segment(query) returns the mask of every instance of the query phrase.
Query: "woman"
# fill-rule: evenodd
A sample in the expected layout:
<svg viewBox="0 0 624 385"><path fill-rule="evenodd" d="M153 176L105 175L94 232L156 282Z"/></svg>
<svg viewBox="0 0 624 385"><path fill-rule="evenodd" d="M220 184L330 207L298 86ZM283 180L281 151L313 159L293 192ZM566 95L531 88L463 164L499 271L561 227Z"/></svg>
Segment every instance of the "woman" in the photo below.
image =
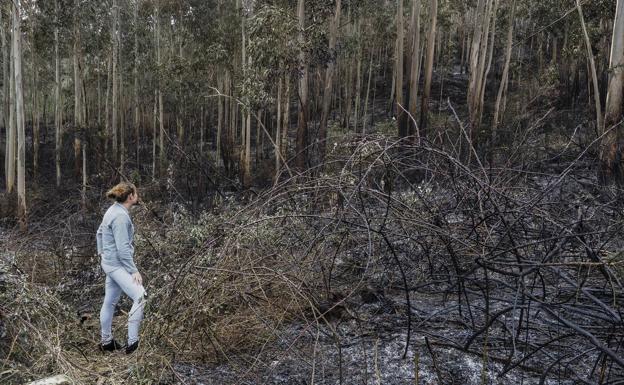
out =
<svg viewBox="0 0 624 385"><path fill-rule="evenodd" d="M100 314L101 332L101 350L106 351L112 351L123 348L113 338L111 329L114 311L122 291L134 301L128 317L128 340L125 350L128 355L138 348L139 341L138 336L140 324L142 319L146 293L142 284L142 278L135 265L133 259L134 250L133 243L134 228L129 213L130 208L139 201L136 187L132 183L122 182L110 189L106 195L115 201L107 210L97 231L97 247L98 253L101 257L101 266L106 275L105 288L105 295Z"/></svg>

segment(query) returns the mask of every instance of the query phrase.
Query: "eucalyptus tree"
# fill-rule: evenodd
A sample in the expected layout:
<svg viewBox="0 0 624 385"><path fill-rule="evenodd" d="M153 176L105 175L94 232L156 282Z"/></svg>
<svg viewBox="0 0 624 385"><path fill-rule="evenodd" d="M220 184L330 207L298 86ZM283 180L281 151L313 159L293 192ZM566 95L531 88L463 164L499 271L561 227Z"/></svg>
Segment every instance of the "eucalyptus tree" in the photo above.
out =
<svg viewBox="0 0 624 385"><path fill-rule="evenodd" d="M156 44L156 59L157 67L159 71L157 83L158 104L159 116L159 169L161 174L163 173L166 161L165 145L164 139L165 135L164 120L164 109L162 83L162 79L163 79L161 70L162 66L161 39L160 0L155 0L154 3L155 34ZM154 136L153 141L157 140Z"/></svg>
<svg viewBox="0 0 624 385"><path fill-rule="evenodd" d="M271 142L273 146L275 161L275 178L279 175L280 169L283 164L286 151L284 137L288 129L288 122L285 115L289 108L289 93L290 73L297 70L299 63L298 21L292 11L283 5L273 5L264 3L257 6L253 16L249 21L249 53L254 59L248 74L246 91L252 104L249 108L254 108L264 105L272 105L275 110L275 131ZM263 129L259 127L258 135L266 135Z"/></svg>
<svg viewBox="0 0 624 385"><path fill-rule="evenodd" d="M54 5L54 34L55 68L55 96L54 100L55 104L55 159L56 181L57 188L61 186L61 157L62 135L62 113L61 90L61 79L60 42L60 16L59 0L55 0Z"/></svg>
<svg viewBox="0 0 624 385"><path fill-rule="evenodd" d="M592 79L592 83L594 92L595 109L596 117L596 127L600 130L602 127L602 111L598 81L595 62L592 47L586 25L580 0L576 0L576 6L579 16L586 48L588 61L590 65L590 71Z"/></svg>
<svg viewBox="0 0 624 385"><path fill-rule="evenodd" d="M404 64L404 9L403 4L404 0L397 0L396 23L395 61L395 111L399 137L405 137L407 134L406 129L404 109L405 109L404 102L403 80Z"/></svg>
<svg viewBox="0 0 624 385"><path fill-rule="evenodd" d="M296 137L296 153L295 160L297 168L302 169L306 167L307 160L308 132L308 117L309 111L308 100L309 78L309 66L304 48L306 23L305 0L298 0L297 11L297 15L299 22L299 38L300 50L299 63L301 74L299 81L298 94L298 121Z"/></svg>
<svg viewBox="0 0 624 385"><path fill-rule="evenodd" d="M492 137L494 141L496 138L496 131L504 113L506 101L506 97L509 81L509 72L512 53L512 48L516 8L516 0L511 0L509 8L508 28L507 33L506 40L505 57L502 75L497 94L494 110L494 114L492 122Z"/></svg>
<svg viewBox="0 0 624 385"><path fill-rule="evenodd" d="M409 103L408 105L410 116L408 123L408 135L415 135L420 136L418 130L416 117L417 115L417 103L420 74L421 53L420 42L420 24L421 0L412 0L412 7L409 34L411 43L409 46L409 61L410 65L408 95Z"/></svg>
<svg viewBox="0 0 624 385"><path fill-rule="evenodd" d="M474 16L474 26L469 60L470 74L467 97L467 102L469 111L470 127L470 139L474 141L478 138L478 130L482 120L483 102L486 83L487 79L486 62L488 62L488 52L491 58L491 51L490 44L494 43L493 39L490 35L490 28L495 21L495 13L498 0L478 0L477 3ZM492 27L492 34L496 30Z"/></svg>
<svg viewBox="0 0 624 385"><path fill-rule="evenodd" d="M6 153L7 168L6 179L6 189L9 194L13 192L15 188L16 173L17 133L16 113L15 82L15 39L16 33L14 19L14 3L6 3L6 13L9 17L8 28L11 32L10 36L9 61L9 73L8 77L9 89L8 97L9 111L8 117L9 123L7 130Z"/></svg>
<svg viewBox="0 0 624 385"><path fill-rule="evenodd" d="M369 42L370 48L371 61L369 67L369 73L374 70L375 74L371 79L371 83L370 88L367 93L369 96L365 102L364 123L365 129L368 124L374 124L375 120L375 114L371 113L369 119L366 119L369 106L369 99L371 105L374 106L378 97L378 83L386 80L387 70L388 65L395 62L395 59L388 55L389 42L396 40L396 29L392 21L396 19L396 11L391 8L389 0L386 5L385 3L375 0L364 1L365 6L363 12L367 19L368 24L368 28L364 29L363 34L360 38L364 38ZM395 95L394 88L394 80L391 86L392 90L391 95ZM376 56L376 62L374 62L372 56ZM369 94L372 89L372 96Z"/></svg>
<svg viewBox="0 0 624 385"><path fill-rule="evenodd" d="M2 103L1 107L2 113L2 120L3 126L8 135L7 129L9 125L8 120L8 114L9 106L8 99L9 87L8 83L9 71L9 44L7 40L7 29L5 20L10 19L7 17L3 17L4 6L0 5L0 47L2 58ZM7 173L6 168L8 164L5 158L5 176ZM5 150L5 156L8 156L6 152Z"/></svg>
<svg viewBox="0 0 624 385"><path fill-rule="evenodd" d="M10 35L6 30L10 30L10 23L5 23L3 16L5 9L10 21L11 15L9 4L4 6L0 5L0 40L2 51L2 117L5 134L4 165L4 174L6 189L9 193L12 191L15 180L15 157L13 153L13 133L9 113L11 93L10 86L12 75L9 65L10 49L10 44L7 40L7 34Z"/></svg>
<svg viewBox="0 0 624 385"><path fill-rule="evenodd" d="M118 86L118 69L119 37L119 9L118 0L112 0L112 4L111 37L112 57L111 61L112 65L112 76L111 80L112 84L112 111L111 126L112 148L114 165L118 162L119 151L118 147L119 143L118 132L118 111L119 107Z"/></svg>
<svg viewBox="0 0 624 385"><path fill-rule="evenodd" d="M517 93L509 97L530 101L549 87L585 96L584 81L588 81L592 112L608 93L604 119L608 129L621 118L619 29L608 0L580 2L565 15L553 5L565 3L559 0L530 4L516 0L477 0L472 2L407 0L297 0L266 0L242 1L220 0L110 0L102 2L75 0L21 2L24 39L23 85L27 111L33 127L33 170L38 171L38 121L49 103L54 109L56 182L59 186L66 154L62 154L63 119L74 122L74 169L82 176L83 190L89 181L87 143L94 143L89 152L98 153L96 139L104 139L106 155L112 147L114 163L125 159L124 144L134 136L136 165L140 168L142 135L152 138L153 177L166 171L168 130L180 141L169 151L180 148L186 152L196 143L203 162L213 159L205 147L212 138L219 167L221 159L229 175L237 168L244 186L250 185L254 150L258 164L269 150L274 154L276 177L290 155L299 169L325 160L328 132L334 111L344 128L364 131L373 121L370 111L379 96L392 99L400 136L421 135L427 128L431 91L435 81L442 101L448 65L469 65L467 115L475 142L486 105L493 104L492 137L502 124L509 89ZM6 129L5 174L8 189L14 188L16 169L18 131L15 86L15 56L9 57L12 14L3 8L0 32L3 56L3 118ZM156 129L151 135L140 131L148 118ZM486 94L486 84L496 78L496 90ZM292 107L297 109L297 123L290 124ZM288 151L288 137L295 138L294 151ZM503 23L506 33L497 34L496 24ZM102 123L107 129L102 133L95 129ZM609 36L614 37L608 57ZM578 23L581 10L585 22ZM13 2L2 2L5 9Z"/></svg>
<svg viewBox="0 0 624 385"><path fill-rule="evenodd" d="M245 188L249 187L251 176L251 107L249 97L245 96L245 104L244 108L246 112L243 116L243 121L241 127L241 136L242 140L241 145L241 155L242 159L241 166L242 183ZM243 76L245 77L253 61L252 56L247 54L246 49L247 45L246 24L247 19L253 14L254 0L243 0L241 7L241 34L242 38L241 45L241 61L243 69ZM242 89L245 95L245 82L243 82Z"/></svg>
<svg viewBox="0 0 624 385"><path fill-rule="evenodd" d="M621 163L622 145L622 134L624 75L624 0L618 0L613 21L613 30L609 62L609 78L606 102L606 106L604 123L606 132L602 144L601 156L603 173L604 171L607 177L613 178L620 183L624 178L624 168Z"/></svg>
<svg viewBox="0 0 624 385"><path fill-rule="evenodd" d="M335 66L336 46L338 34L338 29L340 24L342 7L341 0L336 0L335 11L334 16L331 18L329 26L329 41L328 45L329 53L334 56L329 61L326 68L323 89L322 110L319 125L318 143L320 162L324 162L326 152L327 126L330 109L330 105L333 91L333 82Z"/></svg>
<svg viewBox="0 0 624 385"><path fill-rule="evenodd" d="M425 135L428 123L429 105L429 100L431 92L432 77L433 73L434 59L436 35L438 10L438 0L430 0L429 13L429 27L427 37L427 49L425 58L424 75L424 87L421 105L420 127L421 131L421 135Z"/></svg>
<svg viewBox="0 0 624 385"><path fill-rule="evenodd" d="M12 48L14 68L15 99L17 137L17 182L18 204L18 216L22 230L26 230L26 218L27 208L26 201L25 180L26 176L25 157L26 138L25 137L25 120L22 75L22 51L21 20L22 18L20 0L15 0L12 11Z"/></svg>
<svg viewBox="0 0 624 385"><path fill-rule="evenodd" d="M39 96L40 92L38 71L39 67L38 61L39 53L35 47L36 41L35 29L37 21L37 4L33 2L29 4L28 9L25 9L29 23L30 56L31 60L31 98L32 102L31 107L32 137L33 169L34 178L35 180L39 167L40 124L39 107Z"/></svg>
<svg viewBox="0 0 624 385"><path fill-rule="evenodd" d="M139 0L134 0L133 15L134 39L133 56L134 54L133 69L133 74L134 82L133 93L134 101L133 99L134 108L133 121L135 140L135 159L138 166L140 163L140 141L139 126L140 122L139 113L140 106L139 99L139 78L138 74L139 60L139 45L138 41L139 21Z"/></svg>
<svg viewBox="0 0 624 385"><path fill-rule="evenodd" d="M74 96L74 148L75 174L80 176L80 160L82 149L81 131L85 129L85 107L83 104L84 98L83 94L81 65L82 57L80 17L80 4L79 0L74 0L73 9L73 50L72 54L73 66Z"/></svg>

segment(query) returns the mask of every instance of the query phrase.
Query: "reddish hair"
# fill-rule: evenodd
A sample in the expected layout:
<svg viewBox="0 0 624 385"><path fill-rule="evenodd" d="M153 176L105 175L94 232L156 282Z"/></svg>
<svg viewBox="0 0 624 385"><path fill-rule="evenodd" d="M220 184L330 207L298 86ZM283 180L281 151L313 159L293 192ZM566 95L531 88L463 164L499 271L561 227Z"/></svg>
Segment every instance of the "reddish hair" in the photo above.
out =
<svg viewBox="0 0 624 385"><path fill-rule="evenodd" d="M107 197L116 201L120 203L124 203L128 198L129 195L133 193L136 194L136 188L134 184L127 182L121 182L109 190L106 194Z"/></svg>

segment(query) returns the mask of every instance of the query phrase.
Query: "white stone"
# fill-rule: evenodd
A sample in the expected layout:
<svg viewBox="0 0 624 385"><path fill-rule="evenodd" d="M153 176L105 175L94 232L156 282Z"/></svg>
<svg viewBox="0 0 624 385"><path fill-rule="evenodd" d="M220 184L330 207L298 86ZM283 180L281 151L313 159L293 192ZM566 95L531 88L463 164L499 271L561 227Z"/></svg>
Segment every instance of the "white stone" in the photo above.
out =
<svg viewBox="0 0 624 385"><path fill-rule="evenodd" d="M27 384L25 385L52 385L71 384L72 382L70 378L64 375L55 375L57 376L49 377L47 378L34 381Z"/></svg>

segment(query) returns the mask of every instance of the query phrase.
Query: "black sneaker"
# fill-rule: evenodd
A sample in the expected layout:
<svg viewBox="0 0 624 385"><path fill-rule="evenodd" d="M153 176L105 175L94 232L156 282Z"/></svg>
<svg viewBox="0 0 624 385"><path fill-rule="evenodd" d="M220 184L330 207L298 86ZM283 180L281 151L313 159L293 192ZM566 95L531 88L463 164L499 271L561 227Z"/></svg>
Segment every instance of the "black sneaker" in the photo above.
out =
<svg viewBox="0 0 624 385"><path fill-rule="evenodd" d="M108 351L110 352L121 349L123 347L119 344L113 339L109 343L105 344L100 344L100 350L103 351Z"/></svg>
<svg viewBox="0 0 624 385"><path fill-rule="evenodd" d="M139 344L139 340L138 340L133 343L129 345L126 346L125 350L128 355L132 353L137 349Z"/></svg>

